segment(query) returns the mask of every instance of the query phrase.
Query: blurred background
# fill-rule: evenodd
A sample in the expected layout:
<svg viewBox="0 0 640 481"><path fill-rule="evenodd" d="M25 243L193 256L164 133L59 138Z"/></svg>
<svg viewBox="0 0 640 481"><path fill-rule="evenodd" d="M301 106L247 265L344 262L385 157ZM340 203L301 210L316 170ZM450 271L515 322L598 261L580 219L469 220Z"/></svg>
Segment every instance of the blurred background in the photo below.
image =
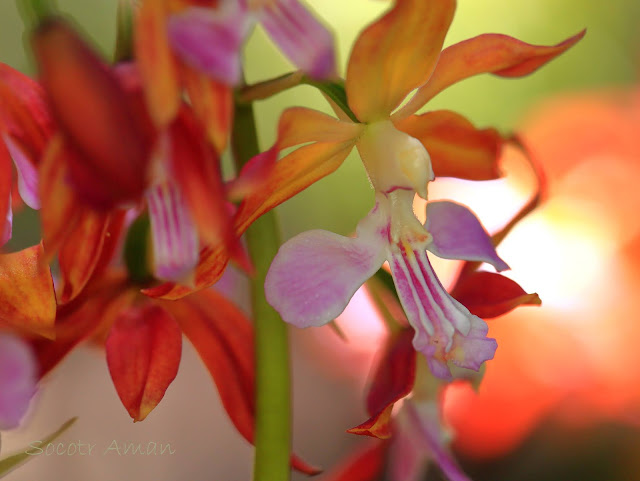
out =
<svg viewBox="0 0 640 481"><path fill-rule="evenodd" d="M498 250L513 269L509 274L527 290L541 294L543 308L526 307L490 322L490 335L500 343L495 359L488 363L485 380L477 394L465 385L453 385L446 394L445 415L458 434L455 449L465 468L476 480L640 480L640 242L640 92L638 74L640 67L640 3L635 0L460 0L447 45L486 32L506 33L530 43L554 44L587 27L587 35L577 46L528 78L510 80L481 75L444 91L427 106L428 110L446 108L465 114L477 127L495 126L504 132L519 131L546 172L549 190L548 202L515 229ZM143 423L132 425L112 386L102 352L78 349L47 379L23 428L3 435L3 454L37 441L71 416L81 417L61 441L96 444L95 456L42 455L7 479L64 481L131 479L233 480L250 477L251 450L226 419L212 383L191 347L185 346L180 372L159 406ZM340 321L350 341L346 344L325 329L292 332L296 452L312 463L330 468L364 440L344 432L364 420L363 389L383 331L364 294L359 293ZM348 236L373 204L373 195L358 157L354 155L336 172L278 208L285 239L310 228L323 228ZM504 180L476 183L442 179L432 190L434 197L448 197L471 206L491 231L500 228L533 191L532 180L517 153L507 150L503 160ZM308 0L308 4L335 30L342 72L357 33L384 10L389 2L369 0ZM71 16L107 57L113 52L116 0L58 0L59 9ZM34 71L25 47L23 24L12 0L0 0L0 60L27 73ZM262 147L272 144L279 114L286 106L303 105L327 111L323 98L309 87L299 87L256 105ZM255 31L246 49L246 71L250 83L287 72L291 68L260 30ZM170 443L175 454L153 457L120 457L104 451L114 442ZM37 217L26 209L16 220L14 247L38 242ZM439 263L443 278L450 279L456 265ZM435 468L428 478L440 479Z"/></svg>

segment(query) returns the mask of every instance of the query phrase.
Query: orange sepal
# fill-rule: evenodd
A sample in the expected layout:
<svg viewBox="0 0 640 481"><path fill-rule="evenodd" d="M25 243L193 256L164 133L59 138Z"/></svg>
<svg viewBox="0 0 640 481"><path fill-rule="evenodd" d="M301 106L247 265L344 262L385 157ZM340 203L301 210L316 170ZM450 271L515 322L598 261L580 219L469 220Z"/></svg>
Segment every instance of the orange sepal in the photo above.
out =
<svg viewBox="0 0 640 481"><path fill-rule="evenodd" d="M34 53L39 66L42 83L47 93L52 110L62 132L77 155L69 156L67 160L71 180L75 189L85 201L97 207L108 209L119 203L137 200L146 188L148 163L151 144L147 127L141 123L138 115L127 94L115 75L69 26L62 21L53 19L41 24L34 34L33 41Z"/></svg>
<svg viewBox="0 0 640 481"><path fill-rule="evenodd" d="M499 76L508 77L520 77L530 74L577 43L587 33L583 31L554 46L543 46L531 45L511 37L499 34L485 34L454 44L443 51L436 68L428 83L419 89L407 104L395 114L394 118L403 118L414 113L437 94L448 87L464 79L483 73L492 73Z"/></svg>
<svg viewBox="0 0 640 481"><path fill-rule="evenodd" d="M396 2L390 11L363 31L353 47L347 70L346 81L346 89L349 106L360 121L367 122L388 117L391 113L411 91L427 82L436 65L447 32L452 20L456 5L456 0L403 0Z"/></svg>
<svg viewBox="0 0 640 481"><path fill-rule="evenodd" d="M54 337L54 325L56 313L56 301L53 283L49 267L44 260L43 246L40 244L14 253L0 255L0 322L14 329L35 333L50 338Z"/></svg>
<svg viewBox="0 0 640 481"><path fill-rule="evenodd" d="M167 26L168 8L165 0L145 0L139 9L134 30L135 34L135 41L134 45L138 68L144 87L147 105L152 118L158 127L166 127L177 115L181 101L177 60L171 50L167 34Z"/></svg>
<svg viewBox="0 0 640 481"><path fill-rule="evenodd" d="M521 305L540 305L542 301L536 293L527 293L515 281L496 273L477 271L461 280L452 290L451 295L469 309L472 314L482 318L493 318L504 314Z"/></svg>
<svg viewBox="0 0 640 481"><path fill-rule="evenodd" d="M108 367L117 392L123 404L135 422L144 420L162 399L166 390L177 374L181 357L182 339L180 328L173 318L161 307L149 304L140 307L136 306L122 313L116 320L112 326L105 344Z"/></svg>
<svg viewBox="0 0 640 481"><path fill-rule="evenodd" d="M391 437L392 433L390 424L393 407L393 404L390 404L382 411L358 426L348 429L347 432L353 434L370 436L381 439L387 439Z"/></svg>
<svg viewBox="0 0 640 481"><path fill-rule="evenodd" d="M235 220L236 231L239 235L244 232L250 224L263 214L284 202L322 178L336 170L342 163L352 149L355 139L343 143L321 142L304 146L287 155L275 163L258 190L257 188L245 198L238 211ZM243 170L249 170L253 168L250 161Z"/></svg>
<svg viewBox="0 0 640 481"><path fill-rule="evenodd" d="M209 140L219 154L225 151L227 145L233 117L233 101L231 88L207 77L184 65L181 71L186 90L196 117L204 127Z"/></svg>
<svg viewBox="0 0 640 481"><path fill-rule="evenodd" d="M436 177L454 177L471 180L488 180L498 178L500 174L497 164L503 141L498 131L492 128L482 129L475 128L467 119L456 113L444 110L440 110L412 116L395 123L396 127L417 139L423 144L430 155L433 169Z"/></svg>

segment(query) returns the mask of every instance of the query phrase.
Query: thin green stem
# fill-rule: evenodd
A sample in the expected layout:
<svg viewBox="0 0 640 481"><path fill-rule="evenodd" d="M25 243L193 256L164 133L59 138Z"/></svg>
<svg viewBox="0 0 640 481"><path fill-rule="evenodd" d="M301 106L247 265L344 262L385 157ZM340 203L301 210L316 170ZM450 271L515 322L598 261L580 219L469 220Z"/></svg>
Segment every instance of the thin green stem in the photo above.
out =
<svg viewBox="0 0 640 481"><path fill-rule="evenodd" d="M287 481L290 477L291 433L291 404L288 332L287 327L275 310L267 303L264 291L264 281L271 262L280 245L277 220L274 212L268 212L253 223L246 233L247 244L255 269L256 274L252 280L252 298L255 334L256 376L256 423L255 440L254 481ZM241 168L248 160L259 152L254 114L252 105L237 104L235 111L232 145L237 167Z"/></svg>
<svg viewBox="0 0 640 481"><path fill-rule="evenodd" d="M114 59L115 63L128 61L133 59L133 41L134 7L132 0L119 0L117 14L117 26L116 41Z"/></svg>
<svg viewBox="0 0 640 481"><path fill-rule="evenodd" d="M55 15L56 14L55 3L53 0L17 0L18 9L22 16L26 26L29 28L35 27L46 19Z"/></svg>

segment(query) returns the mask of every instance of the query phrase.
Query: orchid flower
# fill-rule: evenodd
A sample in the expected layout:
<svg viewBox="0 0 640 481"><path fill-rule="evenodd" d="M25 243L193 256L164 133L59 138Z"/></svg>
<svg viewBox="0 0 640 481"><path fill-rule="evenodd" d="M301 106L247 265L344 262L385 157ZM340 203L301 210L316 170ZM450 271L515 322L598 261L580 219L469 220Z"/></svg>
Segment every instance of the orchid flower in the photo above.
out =
<svg viewBox="0 0 640 481"><path fill-rule="evenodd" d="M255 364L252 343L254 334L252 324L240 308L213 289L207 289L175 302L152 299L140 293L140 287L129 275L110 265L100 272L95 272L84 290L73 300L58 307L55 340L38 339L31 342L39 363L41 377L46 376L80 343L92 340L104 346L108 368L117 394L130 417L136 422L143 421L162 400L167 390L177 375L181 360L183 336L193 345L212 378L228 416L240 434L251 443L254 439L255 395L254 390ZM318 474L316 469L294 455L291 459L292 467L308 474Z"/></svg>
<svg viewBox="0 0 640 481"><path fill-rule="evenodd" d="M297 0L186 0L174 2L167 0L144 0L140 8L136 28L136 55L145 88L148 105L154 122L160 126L166 126L175 116L179 107L182 83L192 101L197 116L204 125L209 139L220 153L225 148L232 116L230 87L241 83L241 47L258 20L275 42L290 60L313 78L324 79L335 75L335 58L332 34Z"/></svg>
<svg viewBox="0 0 640 481"><path fill-rule="evenodd" d="M16 428L26 413L31 399L36 391L37 377L36 373L37 365L34 355L28 344L17 337L5 334L0 334L0 430L4 430Z"/></svg>
<svg viewBox="0 0 640 481"><path fill-rule="evenodd" d="M299 109L284 114L287 129L280 128L280 148L316 139L316 143L300 149L289 156L314 148L332 152L331 161L309 153L304 167L296 167L296 172L279 181L296 191L336 168L355 144L375 192L376 206L358 226L355 240L323 231L310 231L285 242L273 262L265 283L266 297L286 321L299 327L321 326L339 315L357 289L388 260L402 305L415 332L414 348L424 354L434 375L444 379L451 379L450 364L477 370L485 360L491 359L497 346L495 340L487 338L487 324L446 293L434 271L425 251L445 258L487 262L499 270L509 268L496 253L484 229L468 208L449 202L428 203L426 225L419 224L412 207L415 193L426 200L428 183L437 175L451 175L472 179L495 178L500 137L493 129L478 131L459 115L443 111L412 115L429 98L456 81L485 71L504 76L526 75L576 42L581 34L553 47L534 47L505 36L485 35L452 46L439 54L457 2L453 0L397 0L389 12L363 32L354 45L347 70L345 98L357 124L344 116L339 122L315 112ZM286 157L274 166L272 178L282 177L284 169L292 169ZM393 112L413 89L416 95L400 111Z"/></svg>
<svg viewBox="0 0 640 481"><path fill-rule="evenodd" d="M257 156L244 167L238 181L229 186L229 196L244 199L233 219L236 236L242 235L254 220L337 169L356 145L377 194L381 214L386 211L391 197L399 199L394 208L397 227L401 217L419 231L409 210L411 190L426 197L427 182L434 176L452 176L473 180L498 178L497 159L503 141L495 129L477 129L464 117L449 111L435 111L420 115L412 115L438 93L456 82L481 73L490 73L505 77L519 77L531 73L572 46L583 36L583 32L555 46L534 46L504 35L486 34L451 46L440 53L456 4L455 0L397 0L389 12L364 30L354 45L347 68L346 97L340 106L333 104L338 120L320 112L300 107L288 108L280 118L277 141L272 149ZM220 278L229 259L221 249L212 247L202 250L193 285L189 287L168 283L144 291L150 296L175 299L211 285ZM279 151L301 145L303 145L275 162ZM414 89L415 94L402 109L393 112ZM475 320L474 335L483 329Z"/></svg>
<svg viewBox="0 0 640 481"><path fill-rule="evenodd" d="M149 209L154 252L154 272L157 278L189 284L192 271L198 262L201 242L222 245L224 250L248 270L248 262L240 245L233 233L216 154L208 144L189 107L183 103L175 118L166 128L158 129L154 126L144 105L142 88L135 66L122 65L110 70L73 30L59 20L49 20L34 34L34 45L48 107L57 123L54 134L47 144L40 170L41 190L44 207L42 213L44 243L49 255L58 252L63 276L60 301L66 303L79 293L96 267L112 233L121 229L125 209ZM96 120L87 125L88 114Z"/></svg>

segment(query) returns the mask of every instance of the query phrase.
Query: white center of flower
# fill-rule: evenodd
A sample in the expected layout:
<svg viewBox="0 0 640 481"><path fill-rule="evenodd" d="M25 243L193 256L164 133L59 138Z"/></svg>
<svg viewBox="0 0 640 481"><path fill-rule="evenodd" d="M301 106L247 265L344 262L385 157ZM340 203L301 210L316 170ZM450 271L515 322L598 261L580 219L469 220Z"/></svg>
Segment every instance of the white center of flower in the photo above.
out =
<svg viewBox="0 0 640 481"><path fill-rule="evenodd" d="M374 189L383 193L388 193L397 189L412 190L425 199L427 198L427 185L434 177L429 154L421 143L416 139L397 129L391 121L383 120L367 125L357 144L357 147Z"/></svg>

